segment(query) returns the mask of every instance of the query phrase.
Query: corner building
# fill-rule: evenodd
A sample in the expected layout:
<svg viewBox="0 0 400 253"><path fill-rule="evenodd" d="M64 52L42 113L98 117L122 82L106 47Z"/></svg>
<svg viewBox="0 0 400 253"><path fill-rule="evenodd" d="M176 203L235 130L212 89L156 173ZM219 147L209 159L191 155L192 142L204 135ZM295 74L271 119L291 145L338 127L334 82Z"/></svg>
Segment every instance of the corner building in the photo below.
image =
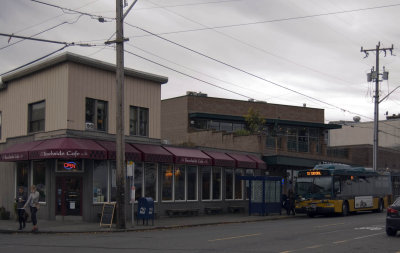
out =
<svg viewBox="0 0 400 253"><path fill-rule="evenodd" d="M65 53L3 76L0 86L0 205L12 213L17 189L23 186L27 192L31 185L36 185L40 194L40 209L38 219L48 219L98 221L104 203L116 201L116 152L115 135L116 131L115 118L116 111L115 66L110 64L70 53ZM214 150L161 145L161 85L169 81L166 77L125 68L125 155L128 168L133 165L134 171L132 180L127 180L126 189L135 186L135 199L142 197L150 197L154 199L156 212L161 216L165 215L169 209L183 209L198 210L201 214L209 207L224 209L230 205L246 206L246 188L242 181L236 180L235 175L254 174L262 174L267 167L257 154L249 152L245 153L228 150ZM127 219L132 213L127 211ZM127 191L126 198L130 197Z"/></svg>

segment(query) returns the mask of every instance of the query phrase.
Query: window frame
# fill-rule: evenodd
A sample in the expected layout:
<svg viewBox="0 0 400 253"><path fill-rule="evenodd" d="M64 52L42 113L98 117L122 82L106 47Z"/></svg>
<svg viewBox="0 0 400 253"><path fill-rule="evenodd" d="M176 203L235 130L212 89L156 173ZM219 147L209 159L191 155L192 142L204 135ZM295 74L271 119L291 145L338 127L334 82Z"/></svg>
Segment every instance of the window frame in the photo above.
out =
<svg viewBox="0 0 400 253"><path fill-rule="evenodd" d="M96 131L103 132L107 132L108 130L109 112L108 105L108 101L104 100L87 97L85 97L85 121L84 119L85 125L85 130ZM104 112L105 116L103 120L104 129L99 129L98 122L98 116L99 116L97 108L100 103L104 103ZM92 100L93 102L93 122L89 122L86 117L87 115L88 110L87 105L88 100ZM86 123L90 123L94 124L94 128L92 129L87 129Z"/></svg>
<svg viewBox="0 0 400 253"><path fill-rule="evenodd" d="M136 136L149 137L149 135L150 109L149 108L136 106L131 105L129 108L129 135L134 136ZM142 122L146 122L145 132L143 135L141 132L141 128ZM142 112L146 112L146 120L141 120L141 114ZM134 115L135 115L136 121L134 121L132 117L130 117ZM131 125L134 125L133 129L135 130L133 132L131 126Z"/></svg>
<svg viewBox="0 0 400 253"><path fill-rule="evenodd" d="M46 102L45 100L41 100L36 102L30 103L28 105L28 126L27 132L30 133L44 132L46 128L45 126L46 122ZM43 119L32 121L32 117L33 111L32 107L36 105L42 104L43 102L44 108L44 112ZM39 127L41 122L43 121L43 129L34 130L30 130L32 129L32 123L35 122L33 123L39 122Z"/></svg>

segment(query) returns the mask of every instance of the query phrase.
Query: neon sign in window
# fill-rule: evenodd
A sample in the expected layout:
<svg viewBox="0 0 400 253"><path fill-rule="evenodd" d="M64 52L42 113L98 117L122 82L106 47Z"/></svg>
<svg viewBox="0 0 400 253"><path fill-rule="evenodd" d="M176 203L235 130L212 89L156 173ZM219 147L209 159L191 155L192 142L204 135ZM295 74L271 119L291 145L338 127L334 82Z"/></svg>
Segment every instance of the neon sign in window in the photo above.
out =
<svg viewBox="0 0 400 253"><path fill-rule="evenodd" d="M58 160L57 165L57 172L83 172L83 168L80 160Z"/></svg>

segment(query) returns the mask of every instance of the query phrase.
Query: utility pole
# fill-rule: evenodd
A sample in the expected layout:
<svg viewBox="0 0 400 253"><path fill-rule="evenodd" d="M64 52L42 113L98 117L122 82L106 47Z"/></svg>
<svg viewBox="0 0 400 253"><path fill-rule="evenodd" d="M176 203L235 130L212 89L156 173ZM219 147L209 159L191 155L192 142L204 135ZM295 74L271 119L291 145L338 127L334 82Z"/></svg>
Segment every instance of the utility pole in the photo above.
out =
<svg viewBox="0 0 400 253"><path fill-rule="evenodd" d="M117 203L116 213L117 219L117 228L122 229L126 229L126 211L125 213L126 199L125 195L126 189L126 172L125 151L124 104L124 42L130 40L125 38L124 39L123 24L123 20L136 3L137 0L134 1L124 15L123 12L123 0L116 0L116 40L112 41L106 41L105 45L115 43L116 45L116 173L117 195L116 199Z"/></svg>
<svg viewBox="0 0 400 253"><path fill-rule="evenodd" d="M117 205L117 228L122 229L126 229L125 198L125 190L126 184L125 180L126 176L125 163L125 145L124 122L124 50L123 15L123 0L116 0L116 72L116 169L117 199L116 197Z"/></svg>
<svg viewBox="0 0 400 253"><path fill-rule="evenodd" d="M385 71L381 74L379 72L379 55L381 51L386 55L387 51L390 51L391 55L393 55L393 45L389 48L380 48L380 41L375 49L364 49L361 46L361 52L365 53L365 58L369 56L369 52L375 52L376 56L376 61L375 72L373 68L371 71L372 72L367 74L368 80L369 81L375 80L375 84L374 107L374 126L373 149L373 170L376 171L378 163L378 147L379 143L378 139L379 135L379 102L380 104L379 95L379 82L382 81L379 76L383 75L383 79L383 80L387 80L388 75Z"/></svg>

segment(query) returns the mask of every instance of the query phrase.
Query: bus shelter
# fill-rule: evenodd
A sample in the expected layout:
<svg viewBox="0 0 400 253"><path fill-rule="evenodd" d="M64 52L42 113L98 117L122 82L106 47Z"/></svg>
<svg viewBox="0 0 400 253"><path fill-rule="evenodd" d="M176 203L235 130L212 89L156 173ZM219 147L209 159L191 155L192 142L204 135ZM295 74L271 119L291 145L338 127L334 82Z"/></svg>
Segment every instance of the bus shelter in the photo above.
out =
<svg viewBox="0 0 400 253"><path fill-rule="evenodd" d="M249 202L249 215L256 214L263 215L267 215L271 213L277 213L281 214L282 192L282 177L260 176L240 176L239 179L241 180L245 180Z"/></svg>

